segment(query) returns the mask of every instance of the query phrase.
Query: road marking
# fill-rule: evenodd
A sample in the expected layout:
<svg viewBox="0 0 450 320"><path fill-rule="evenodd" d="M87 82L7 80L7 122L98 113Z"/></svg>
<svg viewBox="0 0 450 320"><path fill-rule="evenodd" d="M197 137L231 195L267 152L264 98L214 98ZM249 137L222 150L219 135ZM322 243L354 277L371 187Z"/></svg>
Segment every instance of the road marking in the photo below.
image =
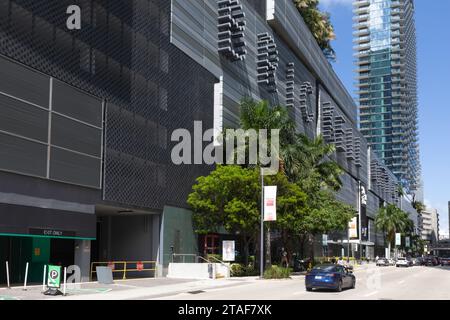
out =
<svg viewBox="0 0 450 320"><path fill-rule="evenodd" d="M122 287L137 288L141 288L139 287L134 285L118 284L113 284L115 286Z"/></svg>
<svg viewBox="0 0 450 320"><path fill-rule="evenodd" d="M379 291L374 291L374 292L364 295L364 297L369 297L375 295L379 293Z"/></svg>

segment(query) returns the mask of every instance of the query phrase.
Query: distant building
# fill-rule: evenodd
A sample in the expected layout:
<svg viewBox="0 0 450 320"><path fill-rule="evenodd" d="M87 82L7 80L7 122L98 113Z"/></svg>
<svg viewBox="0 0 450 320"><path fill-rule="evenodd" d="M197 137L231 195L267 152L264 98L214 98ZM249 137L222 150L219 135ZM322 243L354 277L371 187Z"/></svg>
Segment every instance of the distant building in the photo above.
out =
<svg viewBox="0 0 450 320"><path fill-rule="evenodd" d="M440 232L439 236L439 240L445 242L445 241L449 241L450 240L449 233L446 233Z"/></svg>
<svg viewBox="0 0 450 320"><path fill-rule="evenodd" d="M439 215L437 210L432 208L427 208L422 214L422 239L432 244L436 244L439 240Z"/></svg>

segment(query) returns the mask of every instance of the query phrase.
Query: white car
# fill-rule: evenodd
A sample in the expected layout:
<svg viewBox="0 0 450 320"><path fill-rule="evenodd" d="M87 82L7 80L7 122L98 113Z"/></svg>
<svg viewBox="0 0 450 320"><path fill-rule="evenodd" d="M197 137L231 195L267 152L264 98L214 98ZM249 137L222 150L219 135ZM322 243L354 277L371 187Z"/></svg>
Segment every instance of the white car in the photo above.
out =
<svg viewBox="0 0 450 320"><path fill-rule="evenodd" d="M396 262L396 267L408 267L410 266L410 262L405 258L398 258Z"/></svg>
<svg viewBox="0 0 450 320"><path fill-rule="evenodd" d="M377 260L376 265L379 266L389 266L390 264L389 260L384 258L381 258Z"/></svg>

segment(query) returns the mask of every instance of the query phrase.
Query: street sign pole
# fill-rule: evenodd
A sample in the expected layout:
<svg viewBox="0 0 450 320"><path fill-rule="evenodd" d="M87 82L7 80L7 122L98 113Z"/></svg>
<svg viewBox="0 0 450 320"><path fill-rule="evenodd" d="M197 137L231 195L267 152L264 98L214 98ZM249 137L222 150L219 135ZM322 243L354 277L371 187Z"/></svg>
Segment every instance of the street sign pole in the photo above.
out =
<svg viewBox="0 0 450 320"><path fill-rule="evenodd" d="M358 181L358 206L359 226L358 224L359 230L359 243L360 244L356 245L360 247L359 255L360 261L362 260L362 222L361 201L361 181Z"/></svg>
<svg viewBox="0 0 450 320"><path fill-rule="evenodd" d="M261 216L260 237L260 278L263 279L264 273L264 175L263 168L261 168Z"/></svg>
<svg viewBox="0 0 450 320"><path fill-rule="evenodd" d="M347 262L349 265L350 261L350 231L347 225L347 242L348 240L347 245Z"/></svg>
<svg viewBox="0 0 450 320"><path fill-rule="evenodd" d="M45 292L45 285L46 279L47 265L44 265L43 278L42 291Z"/></svg>
<svg viewBox="0 0 450 320"><path fill-rule="evenodd" d="M9 263L10 262L6 261L6 270L7 284L7 288L10 289L11 289L10 285L9 270Z"/></svg>

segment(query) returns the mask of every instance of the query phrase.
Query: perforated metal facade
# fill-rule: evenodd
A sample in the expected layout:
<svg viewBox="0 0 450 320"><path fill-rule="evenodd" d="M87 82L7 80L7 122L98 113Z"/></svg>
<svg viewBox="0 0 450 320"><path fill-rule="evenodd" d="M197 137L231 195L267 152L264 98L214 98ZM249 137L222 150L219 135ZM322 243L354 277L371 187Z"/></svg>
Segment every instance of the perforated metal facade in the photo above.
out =
<svg viewBox="0 0 450 320"><path fill-rule="evenodd" d="M177 167L171 164L170 153L171 149L170 136L174 129L183 128L193 131L193 120L201 120L206 125L213 126L213 87L217 79L170 43L170 1L154 0L132 1L83 0L57 1L34 0L0 0L0 54L4 55L91 94L106 100L104 177L103 196L105 201L160 210L166 204L185 207L186 197L197 176L208 173L209 168L202 166ZM82 24L80 30L70 30L66 28L67 9L68 5L80 5Z"/></svg>

